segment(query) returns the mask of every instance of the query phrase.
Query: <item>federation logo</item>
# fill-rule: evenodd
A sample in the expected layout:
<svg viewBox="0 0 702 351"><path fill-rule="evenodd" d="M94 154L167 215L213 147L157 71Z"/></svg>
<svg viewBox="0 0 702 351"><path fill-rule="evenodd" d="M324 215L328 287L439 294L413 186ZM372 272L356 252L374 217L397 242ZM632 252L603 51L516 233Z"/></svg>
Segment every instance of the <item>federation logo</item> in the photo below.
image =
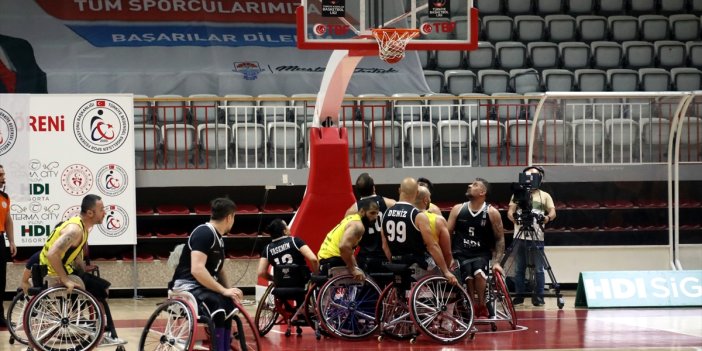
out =
<svg viewBox="0 0 702 351"><path fill-rule="evenodd" d="M127 139L129 131L129 122L127 114L121 106L111 100L101 99L97 99L88 102L81 106L75 116L73 124L73 128L76 139L85 149L94 153L101 154L109 153L119 148Z"/></svg>
<svg viewBox="0 0 702 351"><path fill-rule="evenodd" d="M61 183L64 190L70 195L79 196L86 194L93 186L93 176L91 171L86 166L79 164L73 164L64 169L61 175Z"/></svg>
<svg viewBox="0 0 702 351"><path fill-rule="evenodd" d="M4 110L0 108L0 156L4 155L12 149L14 145L17 138L17 125L13 117L9 113Z"/></svg>
<svg viewBox="0 0 702 351"><path fill-rule="evenodd" d="M123 193L127 189L128 179L127 173L121 166L114 164L109 164L104 166L97 171L96 179L95 179L98 190L108 196L117 196Z"/></svg>
<svg viewBox="0 0 702 351"><path fill-rule="evenodd" d="M108 205L104 207L106 214L104 222L98 226L99 230L104 234L109 237L116 237L120 236L125 233L128 228L129 224L129 218L127 213L121 206L115 205Z"/></svg>
<svg viewBox="0 0 702 351"><path fill-rule="evenodd" d="M79 216L80 214L80 205L76 205L70 207L65 210L62 216L62 221L65 221L73 217Z"/></svg>
<svg viewBox="0 0 702 351"><path fill-rule="evenodd" d="M259 73L263 71L258 62L250 61L243 62L233 62L235 72L243 73L245 80L256 80Z"/></svg>

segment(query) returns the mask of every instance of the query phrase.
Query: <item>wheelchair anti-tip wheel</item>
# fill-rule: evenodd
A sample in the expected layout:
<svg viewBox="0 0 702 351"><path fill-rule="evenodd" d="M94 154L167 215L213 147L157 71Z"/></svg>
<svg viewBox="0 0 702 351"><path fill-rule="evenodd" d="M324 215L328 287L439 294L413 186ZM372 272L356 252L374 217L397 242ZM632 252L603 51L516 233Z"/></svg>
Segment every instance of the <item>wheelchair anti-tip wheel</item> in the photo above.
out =
<svg viewBox="0 0 702 351"><path fill-rule="evenodd" d="M472 332L473 316L472 302L467 293L463 288L457 285L451 285L444 277L434 276L429 276L417 282L413 287L410 293L410 315L420 332L439 342L446 343L452 343L460 340Z"/></svg>
<svg viewBox="0 0 702 351"><path fill-rule="evenodd" d="M376 306L376 318L380 333L377 341L381 341L386 335L393 339L400 340L406 340L414 338L419 334L410 316L409 308L407 304L408 300L403 292L399 292L395 284L391 283L383 290Z"/></svg>
<svg viewBox="0 0 702 351"><path fill-rule="evenodd" d="M377 328L375 316L376 305L381 292L379 287L372 281L367 279L362 282L354 280L352 275L347 274L333 277L321 288L317 303L317 311L319 315L320 322L325 329L335 336L348 339L358 339L366 337L374 333Z"/></svg>
<svg viewBox="0 0 702 351"><path fill-rule="evenodd" d="M273 327L278 322L279 314L276 308L275 298L271 291L274 289L274 285L269 285L262 297L256 311L255 318L255 323L260 336L265 336Z"/></svg>
<svg viewBox="0 0 702 351"><path fill-rule="evenodd" d="M26 307L31 298L20 291L13 299L8 308L6 319L8 330L10 334L9 344L14 344L16 340L21 344L27 345L28 343L27 336L24 330L23 323L23 315Z"/></svg>
<svg viewBox="0 0 702 351"><path fill-rule="evenodd" d="M161 303L149 318L140 338L138 350L144 351L159 350L189 350L193 347L194 339L195 321L192 310L185 301L174 299Z"/></svg>
<svg viewBox="0 0 702 351"><path fill-rule="evenodd" d="M75 351L90 350L97 346L102 338L105 325L105 316L101 305L97 299L82 289L74 288L72 292L68 293L66 287L55 287L44 290L37 295L27 304L23 318L24 329L31 349L45 351Z"/></svg>
<svg viewBox="0 0 702 351"><path fill-rule="evenodd" d="M235 302L235 306L237 311L233 316L231 350L234 351L257 351L261 350L259 337L259 333L251 317L250 316L239 302Z"/></svg>

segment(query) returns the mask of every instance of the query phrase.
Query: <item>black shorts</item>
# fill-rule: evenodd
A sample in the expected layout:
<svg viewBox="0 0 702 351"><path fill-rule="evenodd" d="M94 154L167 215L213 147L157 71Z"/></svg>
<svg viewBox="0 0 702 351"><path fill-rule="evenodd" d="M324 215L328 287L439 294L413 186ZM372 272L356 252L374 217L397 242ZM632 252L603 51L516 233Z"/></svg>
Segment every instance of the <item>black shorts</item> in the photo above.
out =
<svg viewBox="0 0 702 351"><path fill-rule="evenodd" d="M345 267L346 265L342 258L337 256L338 257L332 257L320 260L319 265L320 263L320 275L328 275L328 273L330 268L339 267Z"/></svg>
<svg viewBox="0 0 702 351"><path fill-rule="evenodd" d="M469 279L473 279L475 275L480 274L478 273L483 272L486 277L489 273L489 264L490 256L476 256L471 258L459 257L455 257L459 264L459 266L463 280Z"/></svg>
<svg viewBox="0 0 702 351"><path fill-rule="evenodd" d="M201 304L205 305L211 317L214 319L216 315L221 314L225 320L231 317L235 308L234 303L230 297L225 296L203 287L199 287L190 291L190 292Z"/></svg>
<svg viewBox="0 0 702 351"><path fill-rule="evenodd" d="M108 297L108 289L111 285L110 282L102 278L92 274L76 270L74 274L80 277L84 284L87 291L94 296L99 299L104 299Z"/></svg>

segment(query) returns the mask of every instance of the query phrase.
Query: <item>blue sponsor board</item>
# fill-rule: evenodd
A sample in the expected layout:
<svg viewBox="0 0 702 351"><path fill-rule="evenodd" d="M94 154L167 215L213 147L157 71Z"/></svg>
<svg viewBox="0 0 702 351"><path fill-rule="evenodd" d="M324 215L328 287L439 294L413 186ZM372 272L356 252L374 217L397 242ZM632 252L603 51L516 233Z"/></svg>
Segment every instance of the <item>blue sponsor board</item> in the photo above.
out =
<svg viewBox="0 0 702 351"><path fill-rule="evenodd" d="M702 270L692 270L688 271L618 271L580 272L576 295L575 306L592 308L605 307L637 307L702 306Z"/></svg>
<svg viewBox="0 0 702 351"><path fill-rule="evenodd" d="M195 25L162 25L140 26L94 25L69 25L70 29L96 47L133 47L156 46L227 46L231 47L252 46L275 47L292 47L296 46L295 28L291 26L279 27L246 26L222 27Z"/></svg>

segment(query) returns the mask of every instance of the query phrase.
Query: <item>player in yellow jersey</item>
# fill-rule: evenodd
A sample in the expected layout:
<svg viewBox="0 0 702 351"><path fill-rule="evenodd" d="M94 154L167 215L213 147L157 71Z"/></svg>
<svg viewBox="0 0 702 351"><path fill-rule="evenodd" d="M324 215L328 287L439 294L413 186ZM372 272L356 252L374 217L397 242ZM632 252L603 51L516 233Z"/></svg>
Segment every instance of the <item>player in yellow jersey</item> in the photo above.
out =
<svg viewBox="0 0 702 351"><path fill-rule="evenodd" d="M426 214L429 220L429 224L434 241L438 243L445 261L450 268L454 267L455 263L454 264L451 249L451 239L448 231L446 219L442 216L429 211L429 206L431 203L431 194L429 189L424 186L418 186L418 193L414 205Z"/></svg>
<svg viewBox="0 0 702 351"><path fill-rule="evenodd" d="M344 219L328 233L319 250L318 255L320 266L323 273L327 273L329 268L339 266L346 266L349 272L353 275L354 279L361 281L365 280L365 274L358 266L354 255L354 251L361 239L367 227L377 219L379 212L378 203L369 199L359 201L358 211L354 214L344 217Z"/></svg>
<svg viewBox="0 0 702 351"><path fill-rule="evenodd" d="M431 213L432 213L438 216L442 216L441 210L438 206L434 204L429 201L428 208L427 206L426 211L423 209L425 208L419 208L425 212ZM424 177L419 177L417 180L418 185L426 187L430 193L433 191L433 184L431 181Z"/></svg>

